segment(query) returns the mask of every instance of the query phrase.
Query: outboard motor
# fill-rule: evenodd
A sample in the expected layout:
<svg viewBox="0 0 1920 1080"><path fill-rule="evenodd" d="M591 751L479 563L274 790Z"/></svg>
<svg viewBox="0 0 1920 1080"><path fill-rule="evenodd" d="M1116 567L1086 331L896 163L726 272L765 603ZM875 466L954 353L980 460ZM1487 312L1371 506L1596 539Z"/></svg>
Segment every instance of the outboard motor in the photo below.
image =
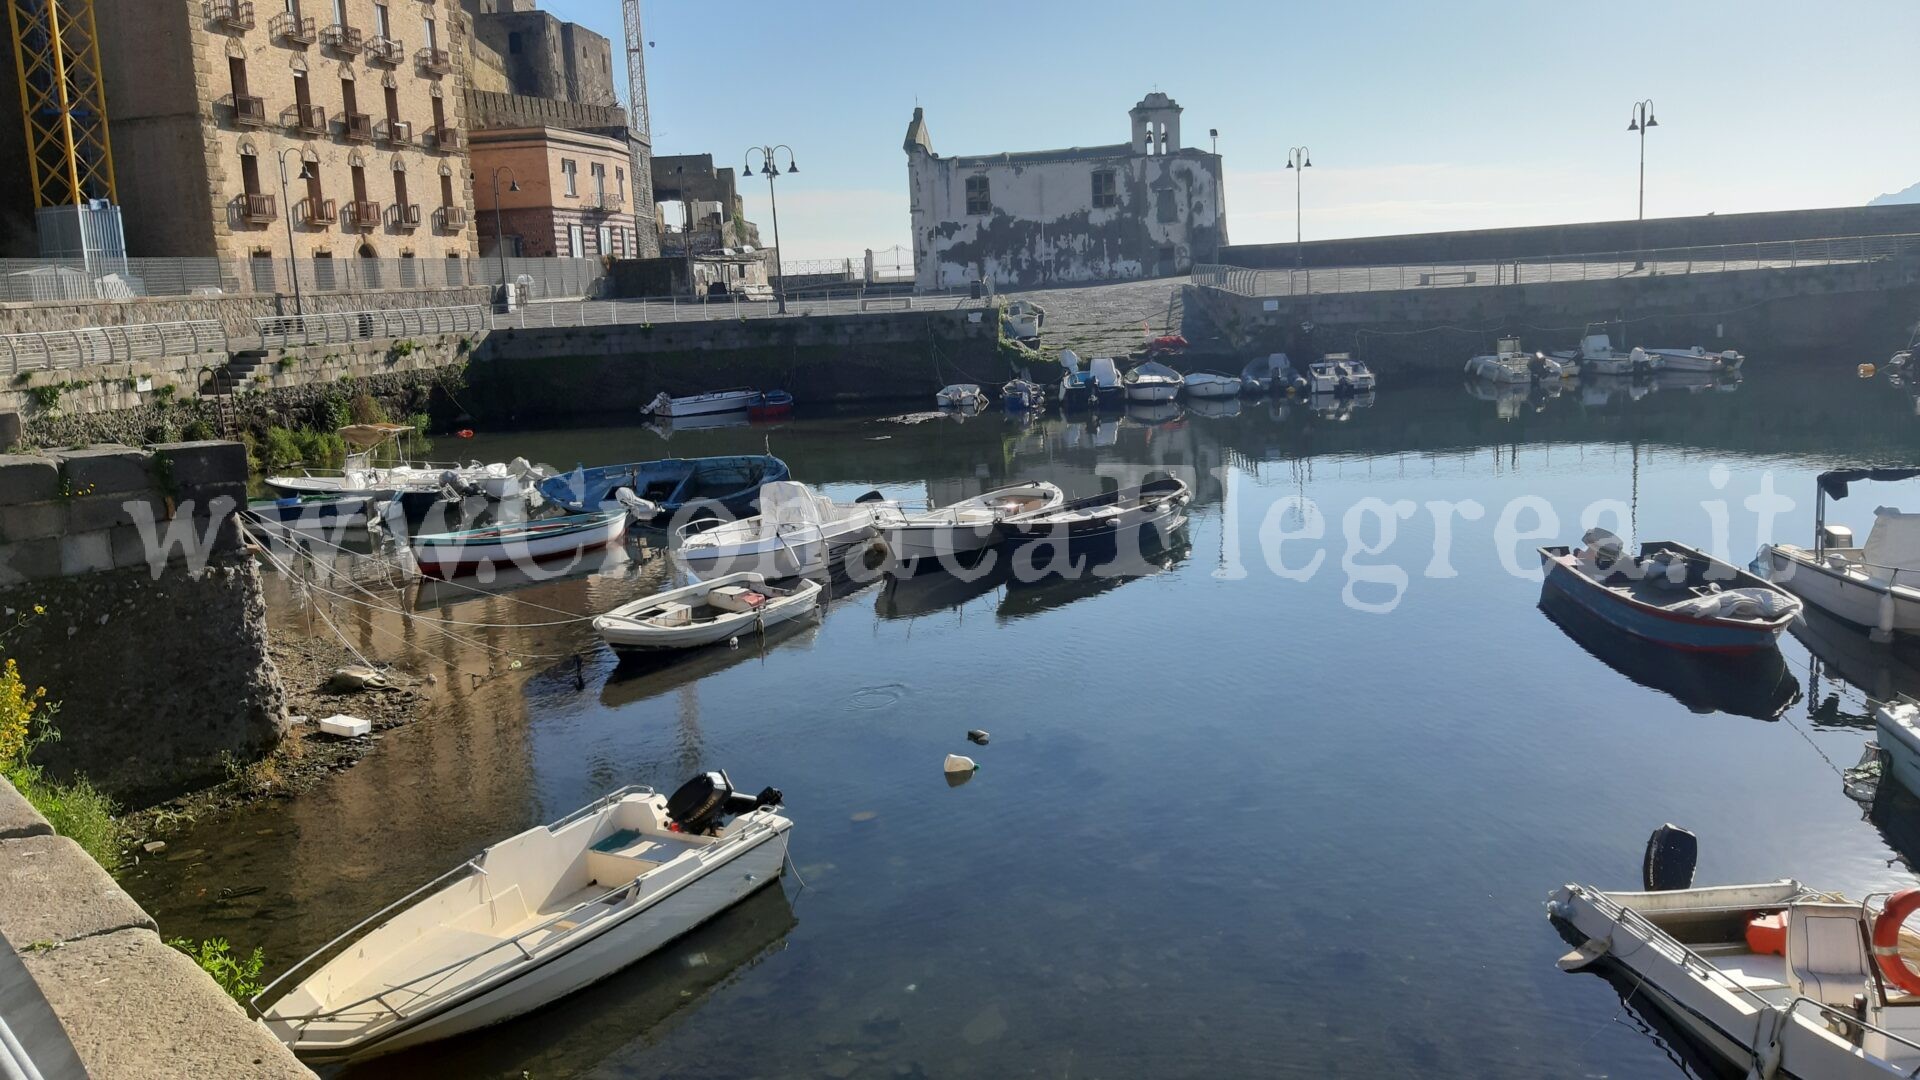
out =
<svg viewBox="0 0 1920 1080"><path fill-rule="evenodd" d="M723 770L698 775L683 784L667 800L667 813L671 822L683 832L712 835L726 823L725 819L765 807L782 805L784 796L777 788L768 787L756 796L736 791L727 773Z"/></svg>
<svg viewBox="0 0 1920 1080"><path fill-rule="evenodd" d="M1582 538L1582 543L1592 552L1595 565L1603 570L1611 570L1625 555L1624 542L1620 537L1605 529L1595 527L1587 531Z"/></svg>
<svg viewBox="0 0 1920 1080"><path fill-rule="evenodd" d="M1691 888L1693 882L1698 852L1697 839L1693 833L1667 822L1652 833L1647 844L1643 866L1643 882L1646 892L1669 891Z"/></svg>
<svg viewBox="0 0 1920 1080"><path fill-rule="evenodd" d="M454 470L446 470L437 478L441 488L453 498L471 497L483 494L483 490L478 484L465 480Z"/></svg>

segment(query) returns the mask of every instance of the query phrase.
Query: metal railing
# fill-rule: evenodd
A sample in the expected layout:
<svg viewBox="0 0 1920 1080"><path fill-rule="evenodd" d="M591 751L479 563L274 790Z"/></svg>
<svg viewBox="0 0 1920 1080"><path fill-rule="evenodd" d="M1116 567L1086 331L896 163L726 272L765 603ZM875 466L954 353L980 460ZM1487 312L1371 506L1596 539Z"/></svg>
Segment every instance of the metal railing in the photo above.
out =
<svg viewBox="0 0 1920 1080"><path fill-rule="evenodd" d="M452 66L449 52L444 49L427 47L416 51L415 58L417 67L430 73L443 75L452 73Z"/></svg>
<svg viewBox="0 0 1920 1080"><path fill-rule="evenodd" d="M367 143L373 140L373 122L370 114L359 112L342 112L341 117L343 122L342 137L345 141Z"/></svg>
<svg viewBox="0 0 1920 1080"><path fill-rule="evenodd" d="M405 62L406 50L403 41L386 37L374 36L368 40L365 50L367 58L370 62L377 62L396 68Z"/></svg>
<svg viewBox="0 0 1920 1080"><path fill-rule="evenodd" d="M490 329L526 329L552 327L645 326L650 324L782 317L776 299L750 300L737 297L704 299L679 297L534 303L490 313ZM786 316L835 315L901 310L985 310L983 303L961 294L914 297L864 297L857 292L810 295L804 299L788 296Z"/></svg>
<svg viewBox="0 0 1920 1080"><path fill-rule="evenodd" d="M397 339L431 335L480 333L489 327L487 310L477 306L437 307L262 317L253 320L263 347L270 348L341 344L382 339Z"/></svg>
<svg viewBox="0 0 1920 1080"><path fill-rule="evenodd" d="M274 15L270 22L270 34L274 37L290 42L313 44L317 38L314 18L310 16L301 16L288 11Z"/></svg>
<svg viewBox="0 0 1920 1080"><path fill-rule="evenodd" d="M0 302L121 299L142 297L291 294L294 290L288 259L264 257L206 258L0 259ZM403 258L294 259L301 290L317 293L336 291L497 287L501 282L501 261L491 256L483 259ZM535 299L587 298L600 295L605 277L604 263L596 259L507 258L506 281L526 282L526 294ZM470 222L465 208L441 208L435 211L439 228L455 232ZM246 197L240 212L273 214L275 196L264 193ZM302 198L291 208L296 215L305 215Z"/></svg>
<svg viewBox="0 0 1920 1080"><path fill-rule="evenodd" d="M1920 258L1920 234L1881 235L1534 257L1493 261L1280 269L1261 269L1212 264L1195 265L1192 282L1255 298L1337 293L1572 282L1720 272L1866 263L1897 258Z"/></svg>
<svg viewBox="0 0 1920 1080"><path fill-rule="evenodd" d="M0 371L12 377L25 372L71 369L92 365L228 352L228 338L220 321L162 322L0 335Z"/></svg>
<svg viewBox="0 0 1920 1080"><path fill-rule="evenodd" d="M321 34L324 46L336 52L349 55L359 53L363 46L364 39L361 29L337 23L326 27Z"/></svg>
<svg viewBox="0 0 1920 1080"><path fill-rule="evenodd" d="M381 120L376 127L376 134L383 141L392 146L398 147L410 145L413 140L413 128L411 122L391 118Z"/></svg>

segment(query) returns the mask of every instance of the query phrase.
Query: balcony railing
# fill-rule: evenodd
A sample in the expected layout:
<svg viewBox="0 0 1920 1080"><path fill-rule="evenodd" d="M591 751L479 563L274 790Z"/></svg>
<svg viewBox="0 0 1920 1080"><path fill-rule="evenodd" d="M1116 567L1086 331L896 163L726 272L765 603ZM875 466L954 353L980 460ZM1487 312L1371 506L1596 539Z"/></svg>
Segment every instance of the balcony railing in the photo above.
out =
<svg viewBox="0 0 1920 1080"><path fill-rule="evenodd" d="M315 18L303 17L290 12L284 12L274 16L270 22L270 32L276 38L290 44L313 45L317 39Z"/></svg>
<svg viewBox="0 0 1920 1080"><path fill-rule="evenodd" d="M336 23L326 27L322 34L322 42L326 47L343 54L357 54L363 49L363 34L358 28Z"/></svg>
<svg viewBox="0 0 1920 1080"><path fill-rule="evenodd" d="M442 207L435 211L437 229L443 232L458 232L465 228L468 222L468 213L465 208L457 207Z"/></svg>
<svg viewBox="0 0 1920 1080"><path fill-rule="evenodd" d="M248 193L241 196L240 214L244 221L251 224L269 224L277 219L275 199L271 194Z"/></svg>
<svg viewBox="0 0 1920 1080"><path fill-rule="evenodd" d="M319 105L303 105L297 104L289 107L282 117L286 125L301 133L312 135L324 135L328 133L328 124L324 107Z"/></svg>
<svg viewBox="0 0 1920 1080"><path fill-rule="evenodd" d="M363 200L354 200L346 203L344 208L345 222L350 227L361 229L372 229L378 226L380 221L380 206L375 202Z"/></svg>
<svg viewBox="0 0 1920 1080"><path fill-rule="evenodd" d="M365 51L368 60L393 67L397 67L404 63L406 54L403 42L394 39L376 36L368 40Z"/></svg>
<svg viewBox="0 0 1920 1080"><path fill-rule="evenodd" d="M461 137L458 129L443 125L430 129L434 148L441 151L448 152L457 151L461 145Z"/></svg>
<svg viewBox="0 0 1920 1080"><path fill-rule="evenodd" d="M318 226L334 224L338 220L335 201L331 199L320 199L308 198L300 202L300 218L308 225Z"/></svg>
<svg viewBox="0 0 1920 1080"><path fill-rule="evenodd" d="M407 231L418 229L422 223L422 208L418 203L413 204L394 204L391 208L391 222L395 228Z"/></svg>
<svg viewBox="0 0 1920 1080"><path fill-rule="evenodd" d="M224 29L241 32L253 29L256 24L253 0L207 0L206 11L208 19Z"/></svg>
<svg viewBox="0 0 1920 1080"><path fill-rule="evenodd" d="M355 112L343 113L342 138L350 142L370 143L373 139L373 126L370 114Z"/></svg>
<svg viewBox="0 0 1920 1080"><path fill-rule="evenodd" d="M591 212L608 213L617 213L621 211L623 204L623 199L619 194L603 192L595 192L586 196L586 209Z"/></svg>
<svg viewBox="0 0 1920 1080"><path fill-rule="evenodd" d="M413 140L413 130L410 122L396 119L387 119L380 121L377 130L377 135L380 140L396 148L410 145Z"/></svg>
<svg viewBox="0 0 1920 1080"><path fill-rule="evenodd" d="M449 51L442 49L427 47L416 51L415 62L419 68L432 74L443 75L452 73L452 66Z"/></svg>
<svg viewBox="0 0 1920 1080"><path fill-rule="evenodd" d="M264 127L268 124L264 99L256 95L235 94L231 96L232 122L237 127Z"/></svg>

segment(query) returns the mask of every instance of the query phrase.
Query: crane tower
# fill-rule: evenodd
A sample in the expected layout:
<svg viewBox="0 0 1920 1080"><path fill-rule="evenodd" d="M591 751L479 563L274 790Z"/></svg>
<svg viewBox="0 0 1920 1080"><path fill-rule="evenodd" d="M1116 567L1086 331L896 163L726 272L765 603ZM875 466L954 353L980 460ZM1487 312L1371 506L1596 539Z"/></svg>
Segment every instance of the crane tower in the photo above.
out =
<svg viewBox="0 0 1920 1080"><path fill-rule="evenodd" d="M647 96L644 49L646 44L642 26L640 0L622 0L630 96L628 113L634 210L642 256L651 257L658 254L658 240L654 218L654 201L651 171L651 145L649 109Z"/></svg>
<svg viewBox="0 0 1920 1080"><path fill-rule="evenodd" d="M105 99L97 43L93 0L6 0L27 142L27 162L37 208L76 207L97 199L117 202Z"/></svg>

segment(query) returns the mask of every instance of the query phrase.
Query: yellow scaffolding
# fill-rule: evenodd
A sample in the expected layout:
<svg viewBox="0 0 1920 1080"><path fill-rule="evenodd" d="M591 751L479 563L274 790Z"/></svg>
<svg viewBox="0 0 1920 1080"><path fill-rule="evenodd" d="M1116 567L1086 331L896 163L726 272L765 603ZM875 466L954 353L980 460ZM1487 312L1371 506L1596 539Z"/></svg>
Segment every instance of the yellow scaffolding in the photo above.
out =
<svg viewBox="0 0 1920 1080"><path fill-rule="evenodd" d="M105 97L98 52L93 0L7 0L27 146L27 157L37 208L77 205L98 197L117 203Z"/></svg>

